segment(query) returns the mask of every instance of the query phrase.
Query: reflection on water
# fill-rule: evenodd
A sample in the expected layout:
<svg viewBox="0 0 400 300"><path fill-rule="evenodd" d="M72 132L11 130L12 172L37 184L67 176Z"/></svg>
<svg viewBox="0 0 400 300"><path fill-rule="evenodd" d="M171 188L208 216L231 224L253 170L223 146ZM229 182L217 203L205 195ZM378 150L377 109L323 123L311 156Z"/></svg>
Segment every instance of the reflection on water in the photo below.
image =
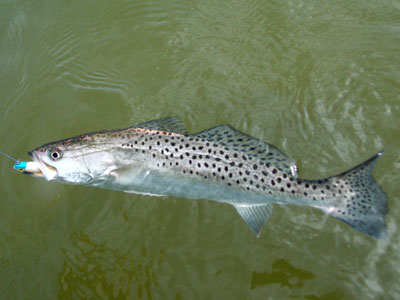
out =
<svg viewBox="0 0 400 300"><path fill-rule="evenodd" d="M163 252L161 249L158 253L148 253L144 247L139 246L130 252L119 251L118 249L112 249L104 244L95 244L86 233L78 233L71 236L72 247L63 250L65 257L65 262L62 270L59 274L60 289L58 295L59 299L91 298L100 299L153 299L151 290L158 286L158 280L153 265L161 265Z"/></svg>
<svg viewBox="0 0 400 300"><path fill-rule="evenodd" d="M251 290L259 286L267 285L272 284L278 284L282 286L286 286L292 288L303 288L305 280L311 280L317 277L311 272L293 266L288 262L284 259L277 259L271 266L274 271L261 273L253 272L251 282Z"/></svg>

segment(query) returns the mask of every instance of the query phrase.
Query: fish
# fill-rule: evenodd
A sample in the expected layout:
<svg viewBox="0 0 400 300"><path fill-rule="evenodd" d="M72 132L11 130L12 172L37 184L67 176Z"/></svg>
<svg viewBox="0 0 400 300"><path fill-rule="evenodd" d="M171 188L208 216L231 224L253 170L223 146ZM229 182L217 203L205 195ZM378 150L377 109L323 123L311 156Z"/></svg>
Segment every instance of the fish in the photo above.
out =
<svg viewBox="0 0 400 300"><path fill-rule="evenodd" d="M271 144L241 132L228 125L221 125L190 135L179 117L167 117L145 122L127 128L97 131L48 143L27 152L34 165L23 173L67 184L89 186L145 195L178 197L190 199L206 199L232 205L256 237L260 236L263 226L272 213L274 205L300 205L313 207L346 223L361 232L373 237L382 238L386 236L385 216L388 210L387 197L385 193L371 175L372 169L383 152L379 152L360 164L340 174L320 179L299 178L296 161Z"/></svg>

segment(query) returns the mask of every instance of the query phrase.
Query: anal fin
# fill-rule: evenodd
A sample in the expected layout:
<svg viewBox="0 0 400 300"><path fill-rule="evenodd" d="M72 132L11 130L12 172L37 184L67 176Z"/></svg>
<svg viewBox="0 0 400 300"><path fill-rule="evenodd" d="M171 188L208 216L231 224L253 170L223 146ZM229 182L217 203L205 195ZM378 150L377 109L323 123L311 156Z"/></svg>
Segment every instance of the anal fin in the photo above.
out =
<svg viewBox="0 0 400 300"><path fill-rule="evenodd" d="M260 205L235 205L236 210L243 219L248 225L254 234L259 237L263 226L268 219L272 213L273 209L273 204L262 204Z"/></svg>

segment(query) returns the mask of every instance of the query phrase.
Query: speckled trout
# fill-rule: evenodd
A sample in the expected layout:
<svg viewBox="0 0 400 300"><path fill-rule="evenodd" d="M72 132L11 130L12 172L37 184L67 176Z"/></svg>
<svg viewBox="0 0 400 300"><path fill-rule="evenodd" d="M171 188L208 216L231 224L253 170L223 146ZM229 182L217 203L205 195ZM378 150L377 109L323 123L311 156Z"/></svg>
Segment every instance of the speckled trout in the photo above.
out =
<svg viewBox="0 0 400 300"><path fill-rule="evenodd" d="M25 170L25 173L64 183L97 187L139 194L181 197L192 199L207 199L233 205L237 211L256 236L260 235L261 229L271 214L274 204L288 204L312 206L346 223L362 232L375 237L385 236L385 223L384 216L387 211L387 200L386 195L371 176L371 172L381 152L359 165L341 174L327 178L316 180L298 178L295 161L272 145L238 131L227 125L218 126L195 134L187 134L182 122L177 116L146 122L128 128L93 132L49 143L28 152L38 169L34 171Z"/></svg>

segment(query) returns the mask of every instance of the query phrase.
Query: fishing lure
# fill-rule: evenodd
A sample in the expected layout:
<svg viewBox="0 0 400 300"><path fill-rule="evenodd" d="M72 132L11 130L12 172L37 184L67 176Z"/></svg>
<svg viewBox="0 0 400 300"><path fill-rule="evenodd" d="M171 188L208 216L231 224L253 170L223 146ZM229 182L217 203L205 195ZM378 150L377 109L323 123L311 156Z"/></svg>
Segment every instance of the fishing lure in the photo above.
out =
<svg viewBox="0 0 400 300"><path fill-rule="evenodd" d="M15 161L15 163L12 168L20 172L26 172L33 173L39 171L39 169L36 163L34 162L30 162L22 161L15 159L9 155L5 153L0 151L0 155L1 154L14 161Z"/></svg>

